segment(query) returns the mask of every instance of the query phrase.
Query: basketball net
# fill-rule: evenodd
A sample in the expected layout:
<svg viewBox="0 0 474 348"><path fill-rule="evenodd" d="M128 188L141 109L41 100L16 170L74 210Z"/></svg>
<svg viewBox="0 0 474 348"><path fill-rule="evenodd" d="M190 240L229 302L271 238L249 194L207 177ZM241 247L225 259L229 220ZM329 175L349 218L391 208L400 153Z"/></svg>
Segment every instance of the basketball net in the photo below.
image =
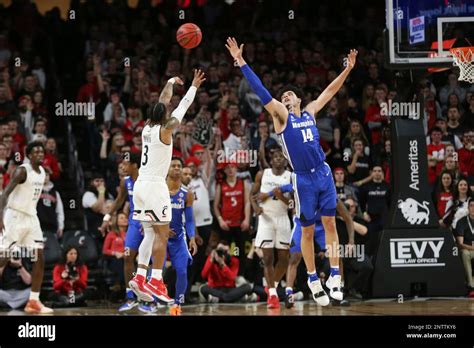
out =
<svg viewBox="0 0 474 348"><path fill-rule="evenodd" d="M465 81L474 84L474 46L469 47L461 47L449 49L453 57L453 65L458 66L460 70L460 74L458 80L461 81Z"/></svg>

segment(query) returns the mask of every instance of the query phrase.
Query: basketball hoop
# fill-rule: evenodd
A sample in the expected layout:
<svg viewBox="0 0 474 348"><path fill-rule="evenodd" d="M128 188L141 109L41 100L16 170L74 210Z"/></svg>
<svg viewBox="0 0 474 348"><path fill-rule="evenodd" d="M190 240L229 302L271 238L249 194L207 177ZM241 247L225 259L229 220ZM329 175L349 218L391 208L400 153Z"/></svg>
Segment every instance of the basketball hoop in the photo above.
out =
<svg viewBox="0 0 474 348"><path fill-rule="evenodd" d="M449 49L453 56L454 65L459 67L460 71L460 75L458 79L460 81L466 81L472 84L474 83L474 46L468 47L461 47Z"/></svg>

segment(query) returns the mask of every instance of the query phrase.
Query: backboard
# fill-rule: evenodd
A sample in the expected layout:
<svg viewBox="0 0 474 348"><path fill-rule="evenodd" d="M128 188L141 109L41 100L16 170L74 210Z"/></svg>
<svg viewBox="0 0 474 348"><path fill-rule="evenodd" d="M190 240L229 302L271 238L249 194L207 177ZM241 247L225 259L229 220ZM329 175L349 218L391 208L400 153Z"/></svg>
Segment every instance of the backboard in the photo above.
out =
<svg viewBox="0 0 474 348"><path fill-rule="evenodd" d="M474 0L386 0L386 29L384 35L385 64L390 68L450 67L454 64L448 48L474 45Z"/></svg>

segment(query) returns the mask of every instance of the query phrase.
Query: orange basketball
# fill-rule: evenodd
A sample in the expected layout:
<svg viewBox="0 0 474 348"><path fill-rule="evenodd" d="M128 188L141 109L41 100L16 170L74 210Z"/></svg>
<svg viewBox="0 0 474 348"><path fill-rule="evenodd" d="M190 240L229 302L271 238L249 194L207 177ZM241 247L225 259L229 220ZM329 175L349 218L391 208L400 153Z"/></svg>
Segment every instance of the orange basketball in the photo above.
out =
<svg viewBox="0 0 474 348"><path fill-rule="evenodd" d="M197 47L200 43L202 39L202 33L200 28L196 24L192 23L186 23L181 25L178 30L176 34L177 41L183 48L190 49Z"/></svg>

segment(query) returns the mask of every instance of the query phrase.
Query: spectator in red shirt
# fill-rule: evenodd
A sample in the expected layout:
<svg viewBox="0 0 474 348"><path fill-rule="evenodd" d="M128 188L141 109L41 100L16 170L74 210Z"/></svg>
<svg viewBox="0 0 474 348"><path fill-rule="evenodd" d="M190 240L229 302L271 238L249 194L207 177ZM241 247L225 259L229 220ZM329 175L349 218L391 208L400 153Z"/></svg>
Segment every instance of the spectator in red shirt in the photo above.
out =
<svg viewBox="0 0 474 348"><path fill-rule="evenodd" d="M57 157L57 147L56 142L54 138L48 138L45 144L45 153L43 163L43 167L48 171L50 175L50 179L53 181L58 180L60 177L61 167L60 169L60 164Z"/></svg>
<svg viewBox="0 0 474 348"><path fill-rule="evenodd" d="M226 303L230 303L235 302L241 299L246 295L251 294L252 290L251 286L246 283L237 287L235 282L239 269L239 258L230 255L229 250L229 246L221 242L217 246L208 257L201 273L202 279L207 280L207 284L202 286L199 290L200 296L204 297L208 302L213 303L221 302Z"/></svg>
<svg viewBox="0 0 474 348"><path fill-rule="evenodd" d="M9 134L11 134L13 138L13 141L18 144L21 149L24 149L27 143L25 135L20 132L19 129L18 121L16 119L12 119L8 121L9 130Z"/></svg>
<svg viewBox="0 0 474 348"><path fill-rule="evenodd" d="M454 180L452 174L448 171L441 173L441 179L435 191L435 195L434 200L436 207L437 212L440 219L440 223L442 223L442 218L446 212L446 207L448 202L453 199L454 185Z"/></svg>
<svg viewBox="0 0 474 348"><path fill-rule="evenodd" d="M88 269L86 265L82 263L77 249L73 246L68 246L64 252L62 261L58 264L56 264L53 270L53 286L56 296L56 300L60 300L55 305L55 307L66 306L76 306L83 304L85 299L84 292L87 286L88 273Z"/></svg>
<svg viewBox="0 0 474 348"><path fill-rule="evenodd" d="M116 223L106 236L103 247L103 253L106 257L107 265L107 269L110 271L112 280L112 288L120 290L124 283L124 276L123 272L124 266L124 260L123 258L125 250L125 238L128 225L128 218L126 214L120 211L117 215Z"/></svg>
<svg viewBox="0 0 474 348"><path fill-rule="evenodd" d="M99 100L99 89L97 84L97 80L93 70L88 70L86 76L86 80L87 82L81 86L78 93L77 100L79 102L88 102L93 101L95 102Z"/></svg>
<svg viewBox="0 0 474 348"><path fill-rule="evenodd" d="M368 126L370 130L371 135L371 139L372 145L379 144L381 137L381 131L383 124L385 124L387 120L384 116L381 115L381 104L386 102L386 93L384 89L378 86L375 91L375 100L373 104L369 106L366 112L364 121Z"/></svg>
<svg viewBox="0 0 474 348"><path fill-rule="evenodd" d="M430 137L432 142L427 146L428 164L428 180L430 185L433 186L435 183L437 178L440 174L443 166L444 159L445 145L441 143L442 136L442 132L440 128L434 127L431 131Z"/></svg>
<svg viewBox="0 0 474 348"><path fill-rule="evenodd" d="M122 132L126 143L131 142L134 134L141 131L145 125L142 113L140 109L137 105L130 105L127 109L127 118L123 127Z"/></svg>

